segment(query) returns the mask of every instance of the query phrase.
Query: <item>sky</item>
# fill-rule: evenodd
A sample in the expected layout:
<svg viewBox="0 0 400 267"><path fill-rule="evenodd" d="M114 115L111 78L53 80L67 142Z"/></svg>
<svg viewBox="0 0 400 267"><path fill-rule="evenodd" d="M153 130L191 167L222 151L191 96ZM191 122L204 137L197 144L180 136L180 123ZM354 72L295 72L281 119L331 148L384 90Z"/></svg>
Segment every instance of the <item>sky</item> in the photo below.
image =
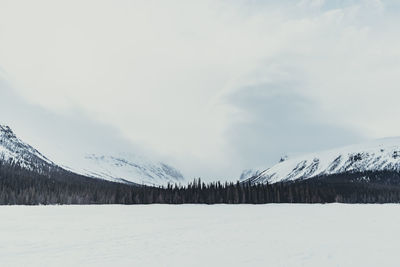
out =
<svg viewBox="0 0 400 267"><path fill-rule="evenodd" d="M62 162L65 156L73 157L74 151L128 151L166 162L181 170L186 177L202 177L206 179L236 179L244 169L270 167L283 156L316 151L376 138L400 135L399 117L400 47L399 22L400 3L396 1L371 0L347 1L300 0L296 1L222 0L183 1L73 0L68 1L40 0L34 1L0 0L0 123L10 125L19 136L53 159Z"/></svg>

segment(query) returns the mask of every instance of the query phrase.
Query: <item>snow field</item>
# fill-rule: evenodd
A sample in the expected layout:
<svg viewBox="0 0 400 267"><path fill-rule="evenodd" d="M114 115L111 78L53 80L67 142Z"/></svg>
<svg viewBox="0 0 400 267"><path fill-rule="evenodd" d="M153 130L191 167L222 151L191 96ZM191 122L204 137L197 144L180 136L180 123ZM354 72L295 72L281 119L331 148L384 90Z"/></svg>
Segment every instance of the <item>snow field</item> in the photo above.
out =
<svg viewBox="0 0 400 267"><path fill-rule="evenodd" d="M262 205L145 205L127 206L117 205L69 206L0 206L0 266L175 266L347 266L399 266L398 253L398 240L400 240L400 205L357 205L335 204L324 205L276 204Z"/></svg>

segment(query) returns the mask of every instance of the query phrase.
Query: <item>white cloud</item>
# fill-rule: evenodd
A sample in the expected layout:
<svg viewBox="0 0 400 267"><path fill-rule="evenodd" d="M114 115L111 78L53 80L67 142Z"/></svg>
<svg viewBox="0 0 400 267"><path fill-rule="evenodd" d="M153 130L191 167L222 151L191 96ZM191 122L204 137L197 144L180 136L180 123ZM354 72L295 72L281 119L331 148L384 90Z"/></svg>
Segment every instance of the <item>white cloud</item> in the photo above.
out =
<svg viewBox="0 0 400 267"><path fill-rule="evenodd" d="M142 143L171 157L187 169L206 168L205 173L232 175L244 166L227 135L243 116L248 116L242 106L228 101L229 97L251 85L293 81L293 77L303 85L292 90L311 101L319 121L325 120L331 124L350 127L371 137L399 134L400 128L394 121L400 114L396 101L400 96L397 89L399 65L397 27L398 19L385 13L389 6L381 1L352 1L345 5L339 1L299 1L295 4L291 2L225 1L0 1L0 64L21 94L29 101L60 113L76 107L84 110L94 119L117 127L129 140ZM244 145L247 140L236 140Z"/></svg>

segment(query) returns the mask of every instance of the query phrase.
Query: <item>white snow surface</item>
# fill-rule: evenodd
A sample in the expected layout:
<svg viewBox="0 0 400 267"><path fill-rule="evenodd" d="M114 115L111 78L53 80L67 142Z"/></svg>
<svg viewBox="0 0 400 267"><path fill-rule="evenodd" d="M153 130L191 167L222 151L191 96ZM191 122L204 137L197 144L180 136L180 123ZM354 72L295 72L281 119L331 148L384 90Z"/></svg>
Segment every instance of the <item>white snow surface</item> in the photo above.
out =
<svg viewBox="0 0 400 267"><path fill-rule="evenodd" d="M328 267L332 266L395 267L399 266L397 242L400 238L400 204L372 205L320 204L307 205L298 204L270 204L264 205L153 205L122 206L118 205L102 206L0 206L0 265L9 267L32 266L44 267L81 266L143 266L150 267L169 266L173 267L222 266L238 267L249 266L287 266Z"/></svg>
<svg viewBox="0 0 400 267"><path fill-rule="evenodd" d="M400 137L387 138L380 139L361 144L353 145L335 149L298 156L294 158L285 160L267 169L252 177L250 180L256 183L271 183L301 179L306 179L318 176L348 172L363 171L372 171L387 170L400 171Z"/></svg>

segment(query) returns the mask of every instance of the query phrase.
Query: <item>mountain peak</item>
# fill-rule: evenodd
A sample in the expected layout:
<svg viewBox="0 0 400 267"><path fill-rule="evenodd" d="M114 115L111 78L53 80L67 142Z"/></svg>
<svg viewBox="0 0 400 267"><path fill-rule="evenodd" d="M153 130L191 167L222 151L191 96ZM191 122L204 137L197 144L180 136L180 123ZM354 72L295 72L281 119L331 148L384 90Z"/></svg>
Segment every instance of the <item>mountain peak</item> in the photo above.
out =
<svg viewBox="0 0 400 267"><path fill-rule="evenodd" d="M279 162L283 162L287 160L288 160L289 157L286 155L285 155L281 157L279 161Z"/></svg>
<svg viewBox="0 0 400 267"><path fill-rule="evenodd" d="M8 162L12 162L18 164L23 167L30 169L36 169L45 166L55 166L53 162L48 159L38 151L28 144L19 139L12 130L9 126L4 125L0 125L0 160Z"/></svg>
<svg viewBox="0 0 400 267"><path fill-rule="evenodd" d="M10 127L6 125L0 125L0 135L10 139L11 138L16 138L16 136Z"/></svg>

